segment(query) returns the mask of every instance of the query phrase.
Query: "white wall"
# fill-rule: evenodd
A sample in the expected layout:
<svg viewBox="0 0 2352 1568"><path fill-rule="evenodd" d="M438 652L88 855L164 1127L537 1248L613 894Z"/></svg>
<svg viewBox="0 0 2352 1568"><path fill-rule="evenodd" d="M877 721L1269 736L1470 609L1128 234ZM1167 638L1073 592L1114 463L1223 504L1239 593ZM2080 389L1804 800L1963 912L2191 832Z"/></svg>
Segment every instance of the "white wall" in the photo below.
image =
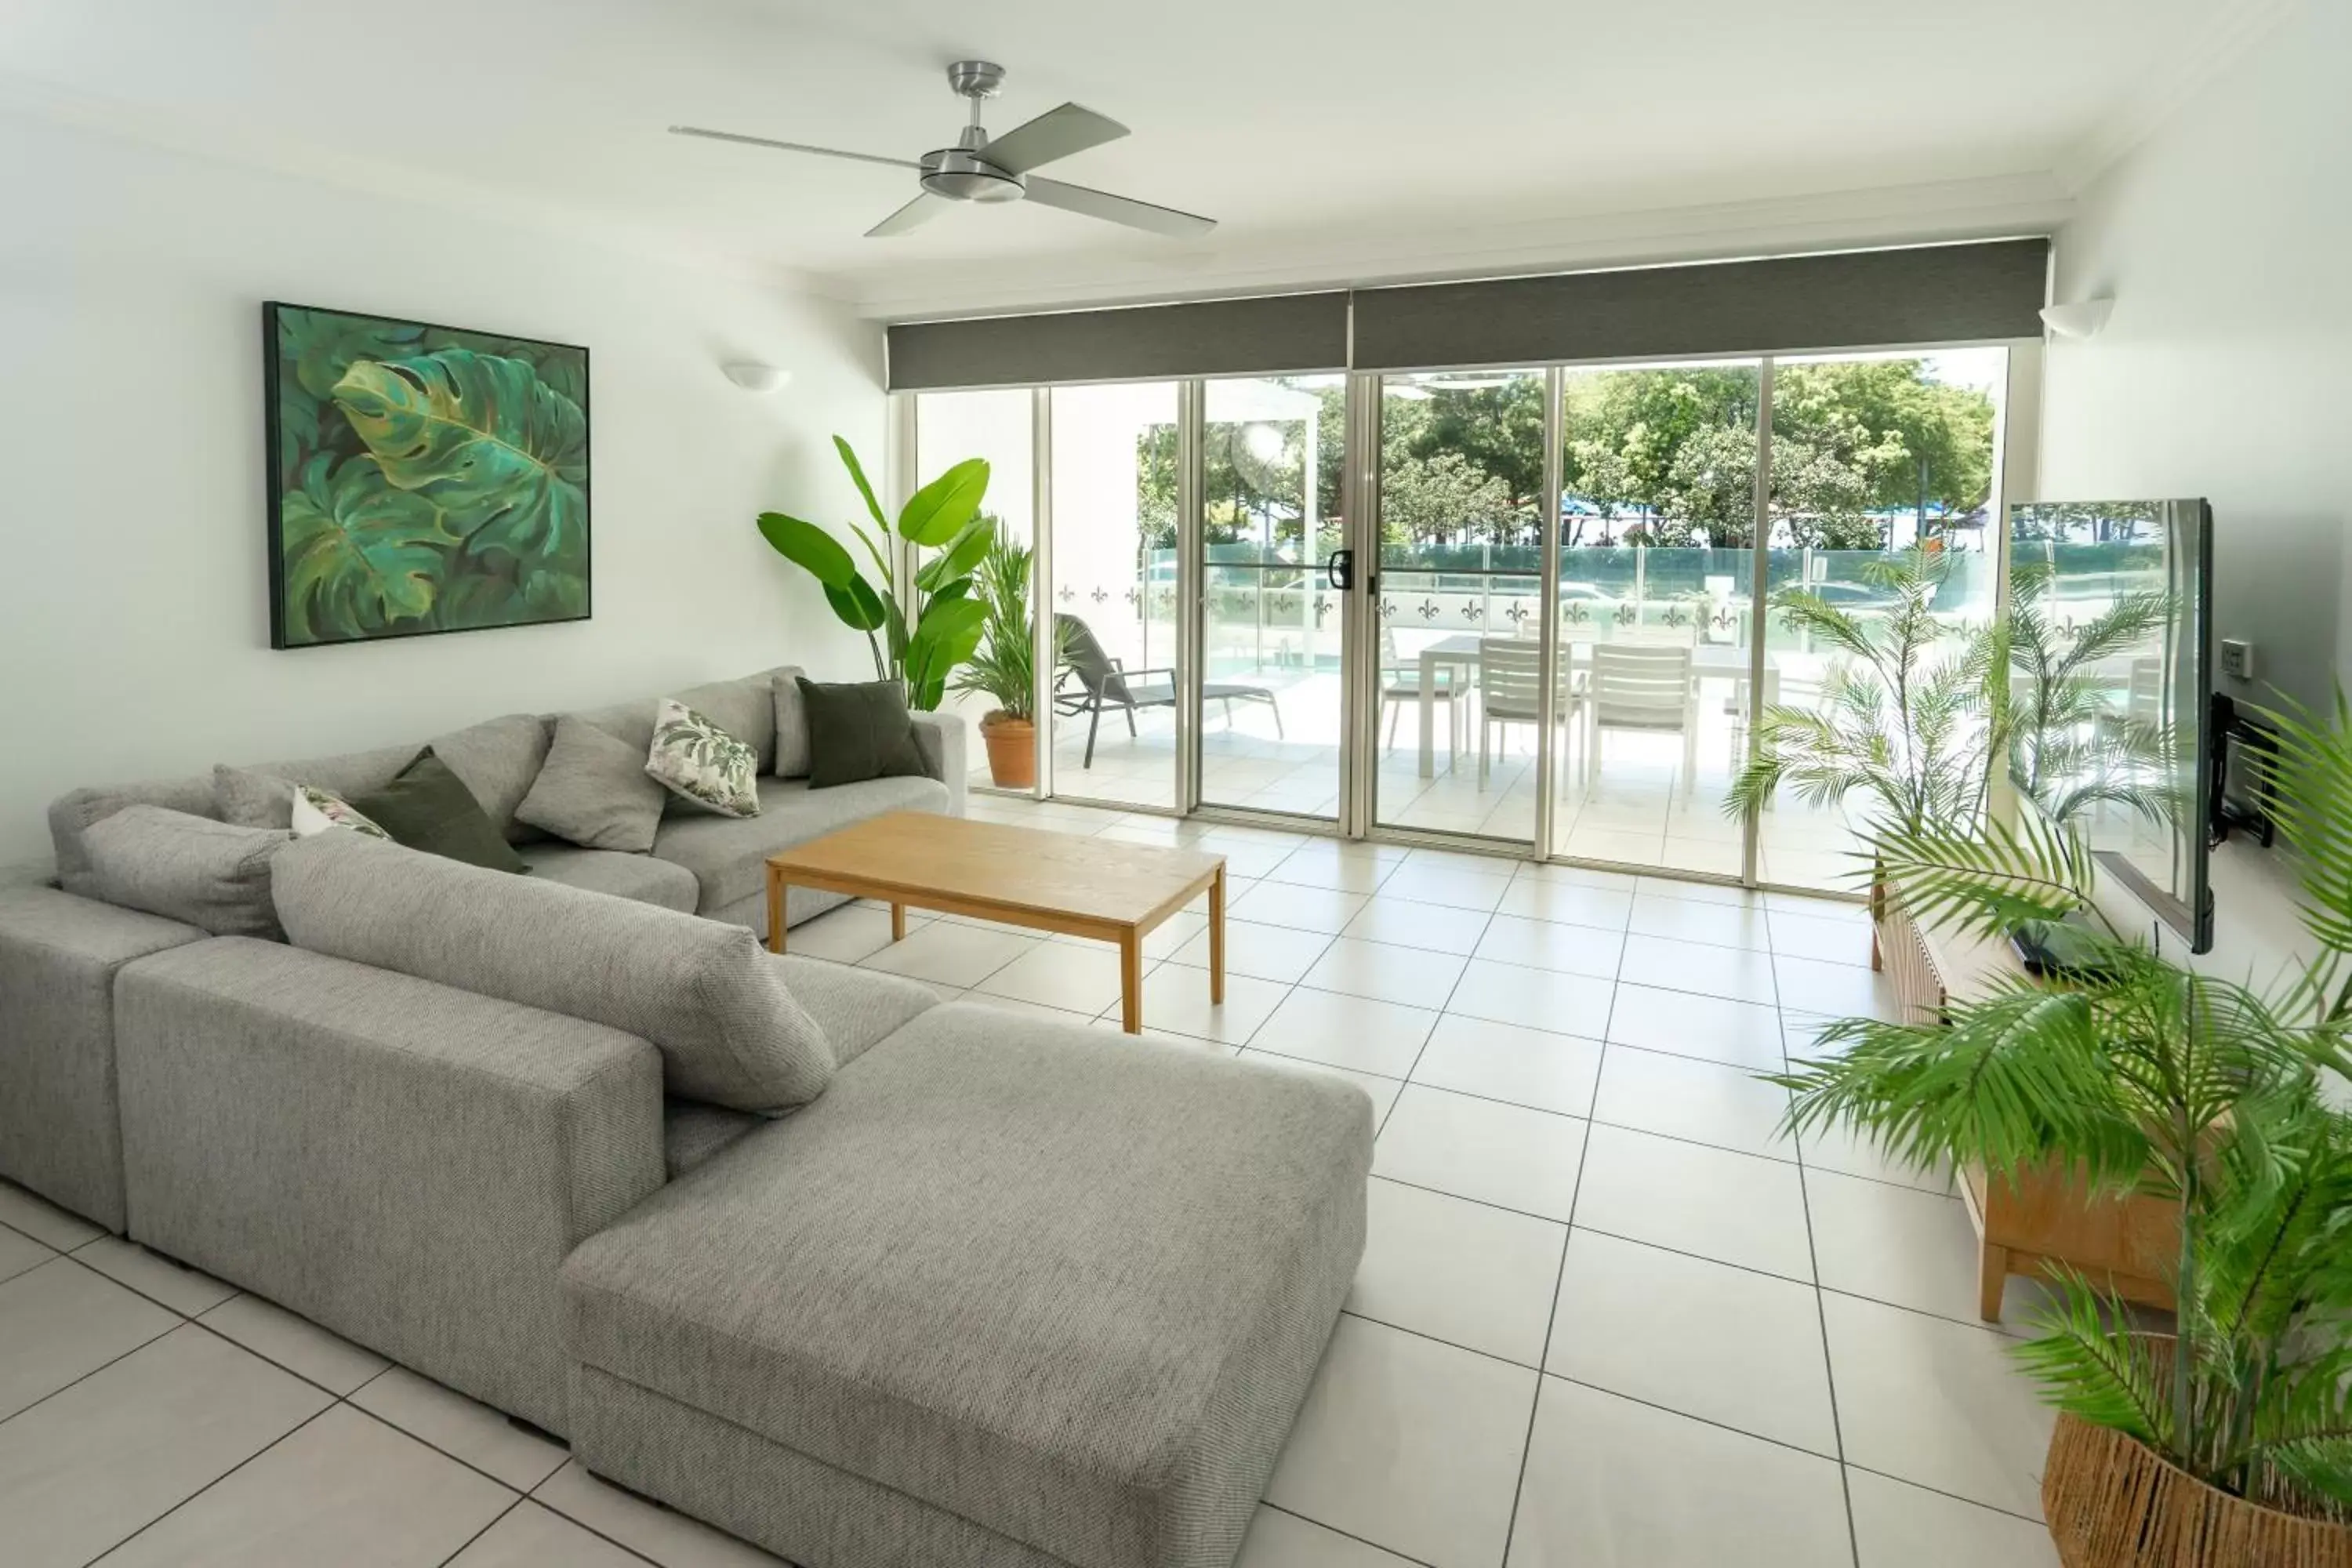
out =
<svg viewBox="0 0 2352 1568"><path fill-rule="evenodd" d="M2255 642L2261 677L2308 703L2326 700L2331 674L2344 668L2337 637L2347 597L2343 535L2352 512L2343 374L2352 356L2352 101L2342 79L2352 56L2352 9L2332 2L2299 5L2233 65L2195 92L2158 133L2095 183L2058 237L2056 298L2064 302L2111 292L2116 301L2110 325L2095 339L2053 342L2047 359L2040 491L2049 499L2107 499L2205 494L2216 508L2217 633ZM2260 682L2235 694L2263 698Z"/></svg>
<svg viewBox="0 0 2352 1568"><path fill-rule="evenodd" d="M881 331L825 303L545 229L314 184L25 120L0 118L0 543L5 575L0 682L11 742L0 751L0 865L44 855L43 806L66 788L418 738L498 712L589 705L798 659L820 674L855 679L870 667L809 582L765 547L751 520L768 507L829 521L859 510L828 440L838 430L882 470ZM260 304L269 298L584 344L592 350L593 620L281 653L268 647ZM728 384L718 366L741 357L789 367L794 379L779 395L756 397Z"/></svg>

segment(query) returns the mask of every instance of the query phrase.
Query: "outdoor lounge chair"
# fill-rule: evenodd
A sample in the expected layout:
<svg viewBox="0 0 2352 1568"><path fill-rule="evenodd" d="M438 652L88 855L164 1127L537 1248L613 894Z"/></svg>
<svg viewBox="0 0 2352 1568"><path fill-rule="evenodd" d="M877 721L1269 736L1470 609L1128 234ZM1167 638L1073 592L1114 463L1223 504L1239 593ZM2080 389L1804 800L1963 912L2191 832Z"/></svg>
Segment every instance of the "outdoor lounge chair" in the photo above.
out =
<svg viewBox="0 0 2352 1568"><path fill-rule="evenodd" d="M1175 671L1171 666L1127 671L1119 660L1107 654L1084 621L1074 615L1057 614L1055 618L1064 637L1063 664L1054 696L1055 711L1066 717L1090 716L1083 767L1090 767L1101 714L1108 710L1122 710L1131 737L1137 733L1134 713L1142 709L1176 707ZM1202 688L1202 700L1222 701L1229 726L1234 700L1264 702L1273 713L1278 739L1284 735L1280 710L1273 692L1265 688L1211 681Z"/></svg>

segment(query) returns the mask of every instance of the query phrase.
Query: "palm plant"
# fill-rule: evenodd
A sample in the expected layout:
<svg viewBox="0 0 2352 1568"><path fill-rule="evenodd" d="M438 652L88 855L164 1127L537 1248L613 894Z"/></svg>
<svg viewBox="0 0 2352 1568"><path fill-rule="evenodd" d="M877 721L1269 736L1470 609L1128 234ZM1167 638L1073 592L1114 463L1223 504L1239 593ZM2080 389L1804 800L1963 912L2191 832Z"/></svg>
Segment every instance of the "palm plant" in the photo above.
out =
<svg viewBox="0 0 2352 1568"><path fill-rule="evenodd" d="M2302 860L2305 921L2319 956L2267 989L2181 969L2108 923L2092 898L2092 861L2073 827L2046 822L1884 824L1875 839L1882 871L1916 918L1992 938L2023 920L2086 919L2081 968L2057 984L2013 975L1922 1026L1845 1019L1820 1037L1826 1053L1774 1079L1790 1090L1790 1130L1852 1127L1912 1162L1962 1161L2011 1184L2060 1168L2095 1191L2146 1195L2166 1205L2177 1226L2176 1329L2167 1336L2135 1331L2122 1305L2080 1274L2058 1274L2055 1301L2018 1354L2053 1405L2087 1423L2117 1430L2219 1491L2312 1519L2352 1522L2352 1119L2329 1105L2321 1086L2343 1074L2352 1007L2352 715L2340 700L2332 724L2275 715L2282 743L2271 777L2281 827Z"/></svg>
<svg viewBox="0 0 2352 1568"><path fill-rule="evenodd" d="M1838 805L1858 792L1873 800L1873 817L1905 826L1976 819L1984 810L1994 761L2001 755L2008 730L1992 677L2007 664L2007 646L1999 626L1967 628L1956 637L1932 613L1932 600L1950 571L1948 556L1917 547L1868 563L1864 579L1892 597L1892 609L1865 621L1807 589L1782 590L1771 602L1786 625L1836 653L1815 706L1772 705L1762 715L1753 755L1734 780L1724 803L1727 815L1753 817L1786 785L1812 805Z"/></svg>
<svg viewBox="0 0 2352 1568"><path fill-rule="evenodd" d="M951 684L955 691L983 696L995 705L992 717L1034 722L1035 651L1031 600L1034 558L1030 546L999 536L974 572L974 599L985 608L982 640L971 660ZM1056 644L1061 641L1061 627L1056 624Z"/></svg>
<svg viewBox="0 0 2352 1568"><path fill-rule="evenodd" d="M978 513L990 477L990 465L978 458L958 463L916 491L893 521L886 516L852 447L837 435L835 446L879 531L882 544L856 523L847 525L874 563L877 580L869 582L847 550L825 530L811 522L774 510L759 515L758 529L772 548L817 579L837 619L867 637L877 678L900 681L913 710L936 710L953 673L977 648L986 611L971 595L972 572L990 549L994 523ZM900 539L915 549L934 552L902 584L894 559Z"/></svg>
<svg viewBox="0 0 2352 1568"><path fill-rule="evenodd" d="M2169 727L2112 706L2113 679L2097 673L2101 663L2130 650L2162 630L2172 612L2171 595L2158 590L2127 592L2080 626L2062 626L2053 619L2046 599L2055 571L2044 563L2013 569L2007 622L2008 662L2015 675L2011 749L2011 771L2025 794L2053 820L2064 821L2095 802L2116 802L2161 822L2176 811Z"/></svg>

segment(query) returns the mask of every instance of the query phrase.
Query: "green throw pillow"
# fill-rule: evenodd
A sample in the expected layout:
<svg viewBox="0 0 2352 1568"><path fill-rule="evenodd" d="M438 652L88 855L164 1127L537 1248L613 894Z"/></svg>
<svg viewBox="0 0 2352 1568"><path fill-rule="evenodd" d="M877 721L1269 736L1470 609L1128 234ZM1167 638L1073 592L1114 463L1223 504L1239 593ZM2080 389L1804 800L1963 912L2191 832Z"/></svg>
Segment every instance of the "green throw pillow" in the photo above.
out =
<svg viewBox="0 0 2352 1568"><path fill-rule="evenodd" d="M899 683L888 680L844 684L816 683L796 677L806 715L810 752L809 789L819 789L884 777L923 775L926 771Z"/></svg>
<svg viewBox="0 0 2352 1568"><path fill-rule="evenodd" d="M349 805L380 826L397 844L477 866L520 874L530 869L461 780L429 748L383 789L352 797Z"/></svg>

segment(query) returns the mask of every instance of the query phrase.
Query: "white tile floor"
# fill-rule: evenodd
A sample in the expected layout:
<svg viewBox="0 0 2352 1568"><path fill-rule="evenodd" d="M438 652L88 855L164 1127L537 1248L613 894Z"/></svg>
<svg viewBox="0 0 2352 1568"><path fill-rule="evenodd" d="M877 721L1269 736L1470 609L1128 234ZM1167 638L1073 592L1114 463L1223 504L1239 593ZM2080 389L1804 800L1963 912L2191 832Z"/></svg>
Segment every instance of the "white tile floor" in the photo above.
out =
<svg viewBox="0 0 2352 1568"><path fill-rule="evenodd" d="M1244 1549L1242 1568L1539 1568L1543 1565L2041 1568L2056 1562L2036 1516L2048 1418L1973 1309L1968 1221L1944 1179L1897 1169L1843 1139L1797 1150L1774 1133L1780 1094L1748 1076L1805 1048L1821 1008L1878 1005L1860 912L1843 906L1390 847L1371 847L982 797L976 815L1149 841L1189 840L1234 858L1228 1001L1208 1005L1202 916L1176 919L1150 945L1146 1025L1177 1043L1349 1078L1371 1091L1379 1123L1367 1253L1339 1328ZM730 1538L593 1480L555 1445L260 1300L157 1258L0 1184L0 1560L16 1564L357 1563L494 1568L653 1562L677 1568L773 1561ZM1117 976L1092 945L918 916L895 949L882 910L852 906L793 931L794 951L906 973L975 1001L1093 1023L1116 1048Z"/></svg>

